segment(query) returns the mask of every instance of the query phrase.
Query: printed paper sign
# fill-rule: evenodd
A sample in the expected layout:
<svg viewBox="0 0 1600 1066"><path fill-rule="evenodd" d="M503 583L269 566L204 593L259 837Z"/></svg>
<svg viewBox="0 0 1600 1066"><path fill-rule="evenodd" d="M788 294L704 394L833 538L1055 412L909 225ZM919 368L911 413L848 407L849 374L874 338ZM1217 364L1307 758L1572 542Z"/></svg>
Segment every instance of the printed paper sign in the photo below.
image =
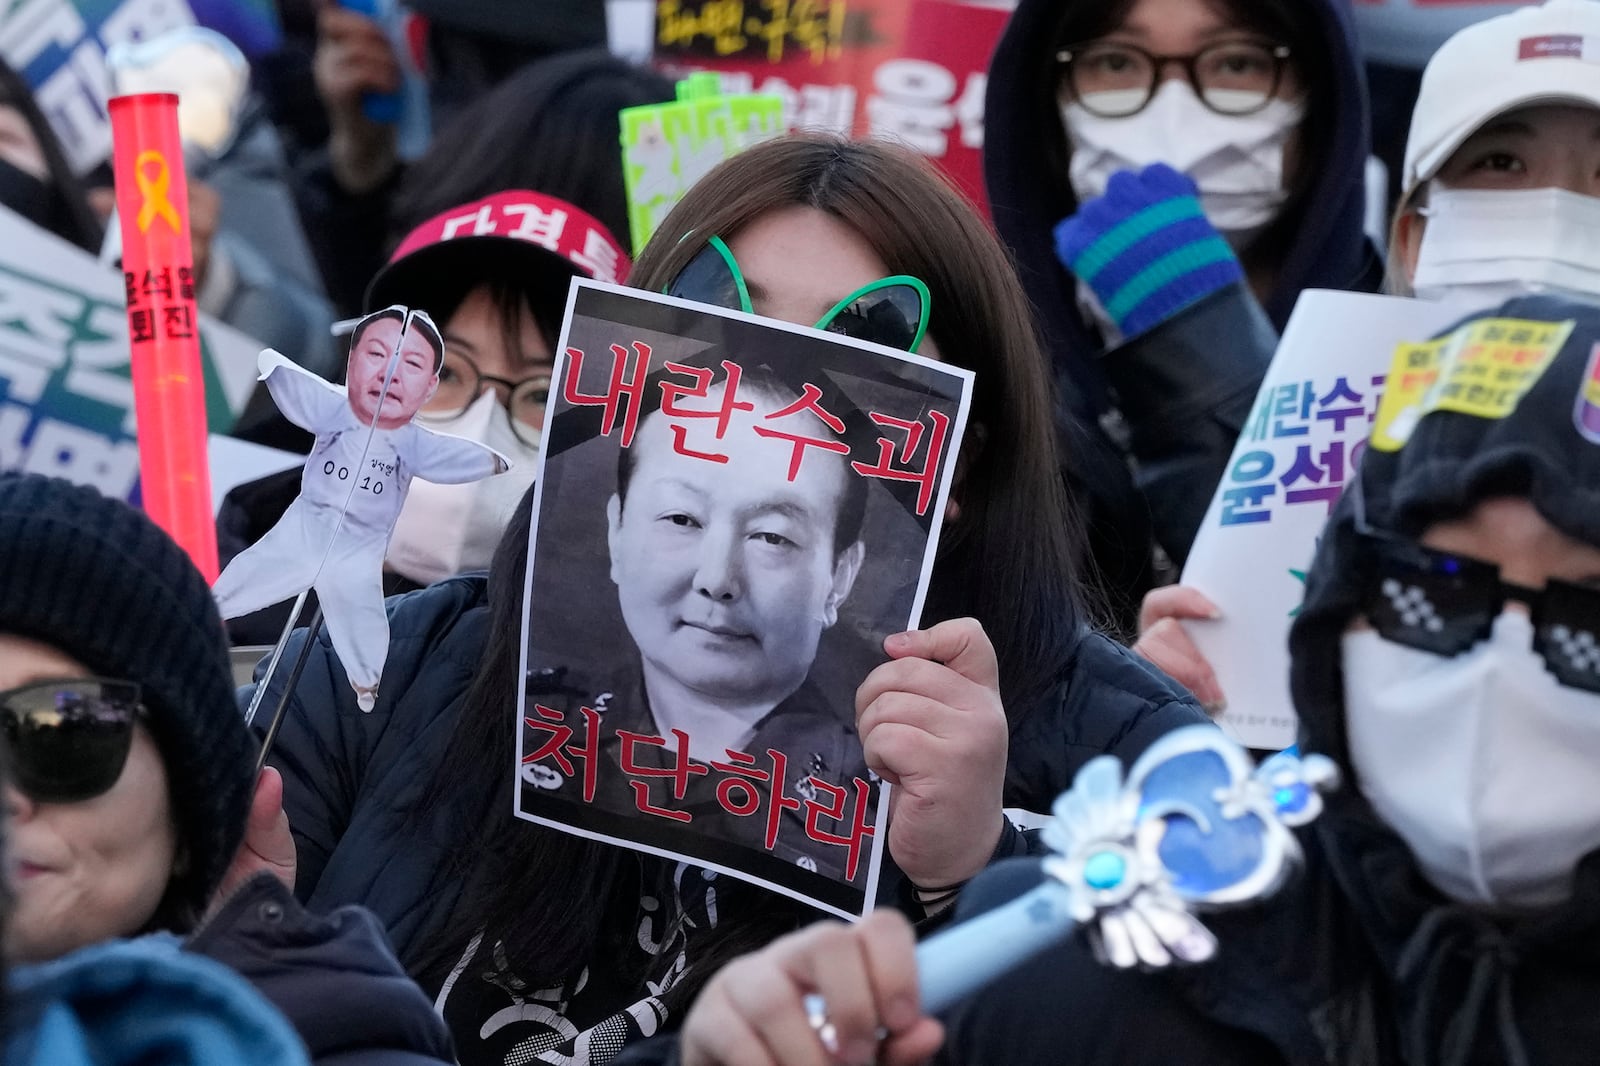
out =
<svg viewBox="0 0 1600 1066"><path fill-rule="evenodd" d="M1375 420L1396 346L1432 336L1461 317L1460 309L1420 300L1309 289L1298 302L1194 544L1181 580L1209 597L1223 612L1220 621L1186 622L1185 629L1214 668L1229 705L1219 723L1241 743L1256 749L1281 749L1295 742L1296 720L1289 692L1287 634L1304 594L1304 583L1320 534L1347 481L1353 477Z"/></svg>
<svg viewBox="0 0 1600 1066"><path fill-rule="evenodd" d="M815 129L895 140L937 161L976 204L985 204L981 159L988 63L1013 4L1010 0L656 0L655 60L671 69L717 70L727 91L768 93L782 100L783 123L789 128Z"/></svg>
<svg viewBox="0 0 1600 1066"><path fill-rule="evenodd" d="M722 94L716 74L697 74L678 83L676 101L621 109L619 114L622 130L624 170L633 252L637 255L669 211L705 173L750 145L783 133L782 102L776 95Z"/></svg>
<svg viewBox="0 0 1600 1066"><path fill-rule="evenodd" d="M6 210L0 208L0 469L41 473L96 487L105 494L138 503L139 465L126 302L129 286L172 286L178 283L172 276L128 279L83 251ZM227 432L254 387L254 363L259 344L232 329L201 316L208 427L213 433Z"/></svg>
<svg viewBox="0 0 1600 1066"><path fill-rule="evenodd" d="M517 774L517 814L558 829L715 869L848 917L863 914L874 897L887 817L886 788L868 772L855 726L854 693L883 656L882 638L917 624L969 402L971 374L902 352L664 297L585 281L575 284L560 344L534 505L526 605Z"/></svg>

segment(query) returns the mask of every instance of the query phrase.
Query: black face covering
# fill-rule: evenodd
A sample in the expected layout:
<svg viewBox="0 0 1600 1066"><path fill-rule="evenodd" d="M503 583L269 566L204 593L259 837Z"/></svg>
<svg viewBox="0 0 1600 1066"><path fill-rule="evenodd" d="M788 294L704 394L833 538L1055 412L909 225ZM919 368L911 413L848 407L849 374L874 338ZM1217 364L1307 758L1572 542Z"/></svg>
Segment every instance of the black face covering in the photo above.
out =
<svg viewBox="0 0 1600 1066"><path fill-rule="evenodd" d="M56 230L57 219L56 202L58 198L44 181L4 160L0 160L0 204L43 228Z"/></svg>

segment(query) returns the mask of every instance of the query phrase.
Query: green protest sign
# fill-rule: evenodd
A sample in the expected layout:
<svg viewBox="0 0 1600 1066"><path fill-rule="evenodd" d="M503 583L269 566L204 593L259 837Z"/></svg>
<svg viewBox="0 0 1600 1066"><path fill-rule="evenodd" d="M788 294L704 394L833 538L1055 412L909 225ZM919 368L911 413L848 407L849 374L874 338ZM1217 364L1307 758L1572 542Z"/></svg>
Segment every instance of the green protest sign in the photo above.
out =
<svg viewBox="0 0 1600 1066"><path fill-rule="evenodd" d="M677 83L677 99L669 103L628 108L619 112L632 250L636 256L667 213L702 175L748 146L784 132L781 99L775 95L722 93L718 74L701 72Z"/></svg>

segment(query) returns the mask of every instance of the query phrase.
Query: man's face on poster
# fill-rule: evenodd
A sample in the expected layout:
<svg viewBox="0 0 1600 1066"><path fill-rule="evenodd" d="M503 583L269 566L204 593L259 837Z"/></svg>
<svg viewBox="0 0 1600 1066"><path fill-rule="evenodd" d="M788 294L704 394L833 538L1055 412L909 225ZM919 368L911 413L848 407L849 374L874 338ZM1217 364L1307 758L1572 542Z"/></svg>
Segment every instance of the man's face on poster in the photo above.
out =
<svg viewBox="0 0 1600 1066"><path fill-rule="evenodd" d="M371 424L376 414L378 429L393 429L408 423L432 396L438 386L438 353L424 329L416 326L406 331L400 318L384 317L359 328L352 341L347 371L347 389L351 408L363 424ZM405 336L391 377L389 371L390 359L403 332ZM388 389L383 391L387 376Z"/></svg>
<svg viewBox="0 0 1600 1066"><path fill-rule="evenodd" d="M632 446L634 464L625 501L614 495L608 506L611 571L625 622L648 668L711 700L774 706L799 688L811 668L822 631L833 623L858 574L864 551L858 540L835 551L837 522L852 472L844 456L809 447L793 482L786 479L794 444L754 434L763 417L792 403L794 396L774 396L746 384L737 397L754 404L754 411L735 411L724 438L715 439L715 418L670 420L658 411L642 420ZM802 411L782 419L782 431L831 441L836 435L814 415ZM682 450L727 455L727 464L683 454L674 448L674 424L683 428ZM716 409L722 396L720 385L695 405Z"/></svg>

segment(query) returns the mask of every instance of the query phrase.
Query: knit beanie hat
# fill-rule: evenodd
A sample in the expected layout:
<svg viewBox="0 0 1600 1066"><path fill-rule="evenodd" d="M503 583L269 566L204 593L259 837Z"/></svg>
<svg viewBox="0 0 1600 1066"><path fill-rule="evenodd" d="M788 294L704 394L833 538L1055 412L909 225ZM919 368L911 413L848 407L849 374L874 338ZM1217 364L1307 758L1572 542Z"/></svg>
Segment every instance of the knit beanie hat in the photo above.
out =
<svg viewBox="0 0 1600 1066"><path fill-rule="evenodd" d="M1504 318L1572 324L1571 333L1548 365L1504 417L1492 418L1439 409L1423 415L1398 451L1367 447L1356 479L1349 486L1325 528L1307 582L1306 597L1289 636L1291 692L1300 721L1300 748L1333 757L1345 770L1345 786L1328 796L1324 813L1308 830L1321 840L1330 871L1373 939L1390 951L1407 942L1435 898L1411 851L1368 801L1351 758L1345 716L1342 639L1353 618L1364 609L1372 561L1359 539L1356 517L1359 500L1369 527L1415 539L1433 524L1464 516L1483 500L1499 496L1522 496L1556 529L1582 542L1600 544L1600 439L1585 436L1584 417L1600 344L1600 306L1548 297L1520 297L1469 319Z"/></svg>
<svg viewBox="0 0 1600 1066"><path fill-rule="evenodd" d="M186 858L165 902L195 915L203 911L240 844L254 789L254 743L235 704L225 633L206 582L184 552L143 513L88 488L38 476L0 473L0 631L42 642L75 659L97 675L139 684L150 730L162 756L179 840Z"/></svg>
<svg viewBox="0 0 1600 1066"><path fill-rule="evenodd" d="M1600 305L1545 296L1518 297L1467 320L1503 318L1572 324L1571 332L1548 366L1504 418L1488 418L1442 409L1423 415L1405 444L1394 452L1367 447L1359 472L1326 526L1307 583L1306 597L1290 635L1291 688L1301 723L1301 747L1332 756L1349 766L1343 716L1341 636L1362 605L1364 562L1356 531L1356 504L1358 495L1370 527L1414 538L1434 523L1465 515L1483 500L1497 496L1524 496L1549 524L1576 540L1600 546L1600 404L1589 404L1590 385L1599 397Z"/></svg>

